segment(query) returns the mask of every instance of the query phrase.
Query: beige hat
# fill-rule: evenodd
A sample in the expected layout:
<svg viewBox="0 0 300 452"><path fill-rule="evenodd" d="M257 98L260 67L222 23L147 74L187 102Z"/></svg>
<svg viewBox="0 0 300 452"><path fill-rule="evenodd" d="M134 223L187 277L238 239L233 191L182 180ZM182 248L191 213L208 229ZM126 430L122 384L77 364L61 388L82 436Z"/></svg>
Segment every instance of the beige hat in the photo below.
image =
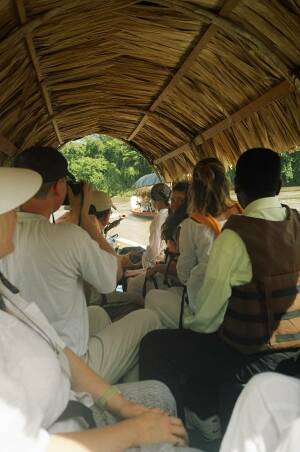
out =
<svg viewBox="0 0 300 452"><path fill-rule="evenodd" d="M107 192L101 191L94 191L93 193L92 200L92 204L94 205L97 212L101 212L112 208L112 206L115 210L115 206L114 206L110 197Z"/></svg>
<svg viewBox="0 0 300 452"><path fill-rule="evenodd" d="M42 183L42 177L37 172L27 169L20 168L0 167L0 214L10 211L19 206L35 195L35 194L39 189Z"/></svg>

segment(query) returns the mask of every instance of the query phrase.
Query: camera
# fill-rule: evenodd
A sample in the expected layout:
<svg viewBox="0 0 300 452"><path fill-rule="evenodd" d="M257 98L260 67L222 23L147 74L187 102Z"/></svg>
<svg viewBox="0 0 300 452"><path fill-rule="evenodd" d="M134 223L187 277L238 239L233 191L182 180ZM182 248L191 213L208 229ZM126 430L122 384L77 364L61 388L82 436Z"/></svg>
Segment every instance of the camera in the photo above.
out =
<svg viewBox="0 0 300 452"><path fill-rule="evenodd" d="M74 195L76 196L80 194L83 196L83 182L69 181L67 181L67 184L71 189ZM67 194L64 200L63 205L68 205L70 204L68 196L68 194Z"/></svg>

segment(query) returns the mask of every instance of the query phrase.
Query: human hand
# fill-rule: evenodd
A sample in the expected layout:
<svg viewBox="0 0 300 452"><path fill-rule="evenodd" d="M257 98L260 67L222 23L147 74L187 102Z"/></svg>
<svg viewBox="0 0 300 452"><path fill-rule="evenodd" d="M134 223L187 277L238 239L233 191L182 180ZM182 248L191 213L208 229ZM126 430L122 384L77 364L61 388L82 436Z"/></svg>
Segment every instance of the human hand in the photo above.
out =
<svg viewBox="0 0 300 452"><path fill-rule="evenodd" d="M146 277L149 278L157 273L164 273L166 268L165 264L157 264L152 267L149 267L146 272Z"/></svg>
<svg viewBox="0 0 300 452"><path fill-rule="evenodd" d="M179 418L162 413L147 412L131 420L135 432L136 440L133 446L138 447L144 444L159 443L166 442L178 446L185 447L188 443L188 436L182 422Z"/></svg>

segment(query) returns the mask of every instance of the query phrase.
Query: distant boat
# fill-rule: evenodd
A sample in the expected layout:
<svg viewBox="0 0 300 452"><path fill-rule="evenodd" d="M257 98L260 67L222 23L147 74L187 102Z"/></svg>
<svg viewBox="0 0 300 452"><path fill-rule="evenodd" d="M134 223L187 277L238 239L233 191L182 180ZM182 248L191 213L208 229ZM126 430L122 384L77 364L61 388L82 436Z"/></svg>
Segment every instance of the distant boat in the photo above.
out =
<svg viewBox="0 0 300 452"><path fill-rule="evenodd" d="M150 195L149 197L150 188L149 188L144 187L137 190L135 195L131 196L130 201L130 205L131 213L136 216L153 218L155 212L152 208L151 204Z"/></svg>
<svg viewBox="0 0 300 452"><path fill-rule="evenodd" d="M151 187L157 183L161 182L160 178L155 173L151 173L145 175L141 177L135 182L134 186L136 189L136 193L132 196L130 200L131 208L131 213L136 216L143 217L153 218L155 212L152 208L150 197L150 193Z"/></svg>
<svg viewBox="0 0 300 452"><path fill-rule="evenodd" d="M155 211L143 211L136 209L131 209L131 213L136 216L140 217L149 218L153 218L155 214Z"/></svg>

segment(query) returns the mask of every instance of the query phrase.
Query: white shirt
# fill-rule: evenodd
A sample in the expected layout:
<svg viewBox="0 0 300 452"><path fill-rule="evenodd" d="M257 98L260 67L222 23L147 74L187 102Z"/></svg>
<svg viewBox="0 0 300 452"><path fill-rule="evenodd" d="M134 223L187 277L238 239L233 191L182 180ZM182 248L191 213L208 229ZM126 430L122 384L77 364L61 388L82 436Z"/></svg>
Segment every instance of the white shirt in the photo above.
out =
<svg viewBox="0 0 300 452"><path fill-rule="evenodd" d="M198 292L203 282L210 252L212 247L213 242L216 236L212 228L206 225L198 223L190 218L186 218L181 224L179 239L179 250L180 254L177 263L177 273L180 280L183 284L186 284L189 301L189 307L194 313L195 307L195 300ZM226 222L220 222L221 225Z"/></svg>
<svg viewBox="0 0 300 452"><path fill-rule="evenodd" d="M47 431L75 431L83 429L83 424L74 419L69 421L60 422L56 424L56 420L64 410L69 400L83 398L83 394L75 394L71 389L67 359L62 350L65 346L54 330L34 303L27 303L17 294L6 297L8 290L0 281L0 290L2 294L7 308L13 315L0 310L0 438L1 452L41 452L46 450L49 438ZM56 353L49 344L48 340L57 348L61 350L63 365L62 367ZM86 406L91 406L93 402L89 394L84 394ZM39 328L45 333L46 340L42 339L39 333L34 330Z"/></svg>
<svg viewBox="0 0 300 452"><path fill-rule="evenodd" d="M168 208L162 209L155 213L155 215L150 225L149 244L146 249L142 256L142 262L143 268L146 268L154 266L159 258L164 258L162 253L165 247L165 242L161 238L161 228L165 221L168 215Z"/></svg>
<svg viewBox="0 0 300 452"><path fill-rule="evenodd" d="M89 331L87 307L83 287L83 280L87 281L101 293L111 293L115 288L116 284L117 262L116 257L100 249L98 244L80 227L70 224L52 224L44 216L20 212L14 237L15 251L0 261L0 269L12 283L16 285L25 299L35 301L49 321L66 344L79 356L83 356L87 350Z"/></svg>

